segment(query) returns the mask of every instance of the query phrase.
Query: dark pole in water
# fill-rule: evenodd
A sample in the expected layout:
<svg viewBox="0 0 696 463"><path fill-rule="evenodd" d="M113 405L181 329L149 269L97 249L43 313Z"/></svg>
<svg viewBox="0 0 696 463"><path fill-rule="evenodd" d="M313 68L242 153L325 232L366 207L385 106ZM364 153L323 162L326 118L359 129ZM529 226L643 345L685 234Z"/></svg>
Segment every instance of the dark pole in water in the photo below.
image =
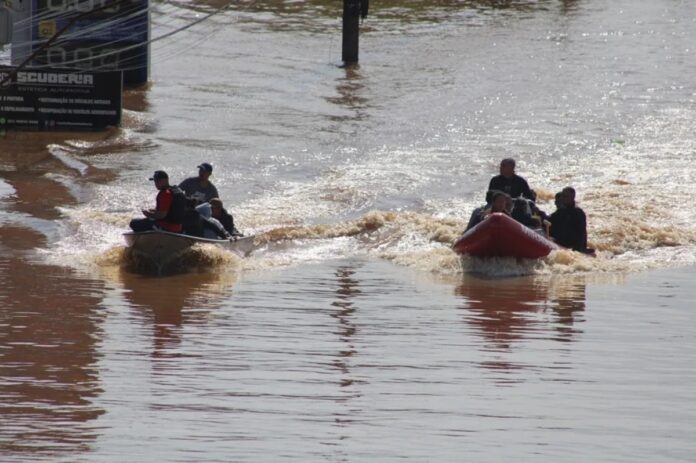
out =
<svg viewBox="0 0 696 463"><path fill-rule="evenodd" d="M342 60L345 65L350 65L358 62L359 44L359 22L361 15L363 18L367 16L368 0L344 0L343 5L343 29Z"/></svg>

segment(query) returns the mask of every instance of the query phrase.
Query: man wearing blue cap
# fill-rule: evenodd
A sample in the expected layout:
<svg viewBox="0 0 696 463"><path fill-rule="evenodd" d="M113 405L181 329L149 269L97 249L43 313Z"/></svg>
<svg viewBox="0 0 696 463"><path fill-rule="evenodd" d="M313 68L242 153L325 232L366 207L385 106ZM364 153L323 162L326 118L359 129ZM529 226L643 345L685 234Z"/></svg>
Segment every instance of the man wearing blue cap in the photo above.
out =
<svg viewBox="0 0 696 463"><path fill-rule="evenodd" d="M199 172L198 176L185 179L179 186L187 197L194 200L195 204L200 204L208 201L213 198L219 197L217 189L209 179L212 173L213 167L210 163L204 162L198 166Z"/></svg>

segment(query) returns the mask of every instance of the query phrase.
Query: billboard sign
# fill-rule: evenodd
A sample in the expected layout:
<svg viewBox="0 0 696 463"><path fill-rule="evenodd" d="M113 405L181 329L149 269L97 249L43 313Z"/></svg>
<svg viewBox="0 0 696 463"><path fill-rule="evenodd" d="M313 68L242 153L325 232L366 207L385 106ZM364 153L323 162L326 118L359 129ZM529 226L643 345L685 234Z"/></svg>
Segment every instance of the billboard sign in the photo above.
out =
<svg viewBox="0 0 696 463"><path fill-rule="evenodd" d="M11 79L5 87L0 88L0 129L9 128L18 128L38 130L91 130L120 125L122 111L122 71L94 72L77 72L73 70L41 68L37 69L25 68L13 74L15 68L3 67L0 70L0 82L10 75Z"/></svg>

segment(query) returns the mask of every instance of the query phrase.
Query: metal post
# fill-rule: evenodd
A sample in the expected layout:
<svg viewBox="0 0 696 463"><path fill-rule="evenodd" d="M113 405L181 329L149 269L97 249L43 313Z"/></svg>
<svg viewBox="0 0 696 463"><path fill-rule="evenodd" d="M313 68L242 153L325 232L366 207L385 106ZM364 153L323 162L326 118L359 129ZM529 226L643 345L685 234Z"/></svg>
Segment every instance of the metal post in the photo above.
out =
<svg viewBox="0 0 696 463"><path fill-rule="evenodd" d="M343 17L343 31L342 54L342 59L345 65L354 64L358 62L359 44L359 24L361 9L361 4L360 0L344 0Z"/></svg>

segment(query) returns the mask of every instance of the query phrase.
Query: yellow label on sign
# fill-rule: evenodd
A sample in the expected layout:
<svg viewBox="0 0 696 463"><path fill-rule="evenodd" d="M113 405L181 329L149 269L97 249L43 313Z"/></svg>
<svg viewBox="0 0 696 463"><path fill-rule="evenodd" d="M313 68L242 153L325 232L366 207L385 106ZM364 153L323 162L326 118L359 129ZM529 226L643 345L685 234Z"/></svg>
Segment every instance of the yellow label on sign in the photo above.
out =
<svg viewBox="0 0 696 463"><path fill-rule="evenodd" d="M54 20L46 20L44 21L40 21L38 27L39 37L47 39L51 37L55 34L57 30L56 21Z"/></svg>

